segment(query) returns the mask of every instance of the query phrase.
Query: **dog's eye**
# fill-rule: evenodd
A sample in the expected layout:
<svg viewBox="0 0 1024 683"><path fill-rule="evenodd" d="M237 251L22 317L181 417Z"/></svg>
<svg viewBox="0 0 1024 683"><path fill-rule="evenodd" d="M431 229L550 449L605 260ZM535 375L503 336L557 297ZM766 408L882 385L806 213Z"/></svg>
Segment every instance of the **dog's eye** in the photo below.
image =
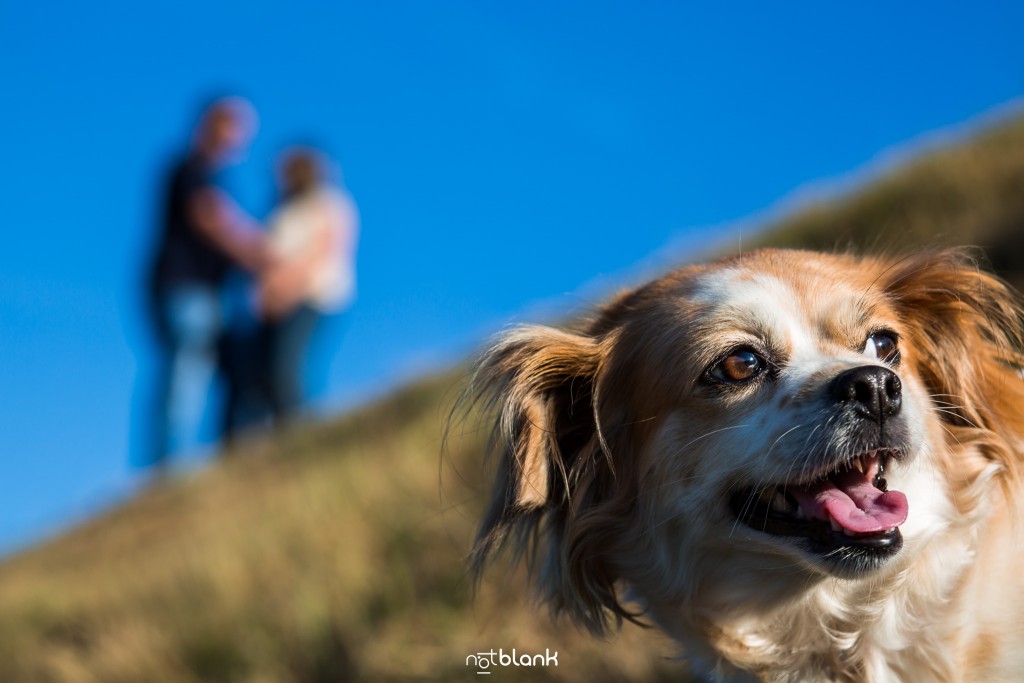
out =
<svg viewBox="0 0 1024 683"><path fill-rule="evenodd" d="M869 357L878 359L891 364L898 362L900 358L900 354L897 341L897 337L894 333L887 331L878 331L871 334L866 341L863 354Z"/></svg>
<svg viewBox="0 0 1024 683"><path fill-rule="evenodd" d="M738 350L725 357L715 368L714 374L727 381L740 382L755 378L764 368L765 364L763 359L750 350Z"/></svg>

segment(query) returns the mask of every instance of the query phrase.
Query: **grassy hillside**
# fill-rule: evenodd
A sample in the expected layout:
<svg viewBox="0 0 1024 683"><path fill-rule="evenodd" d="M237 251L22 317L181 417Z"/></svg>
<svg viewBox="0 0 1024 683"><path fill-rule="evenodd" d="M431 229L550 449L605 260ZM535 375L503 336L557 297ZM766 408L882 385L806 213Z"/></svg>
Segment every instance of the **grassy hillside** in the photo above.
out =
<svg viewBox="0 0 1024 683"><path fill-rule="evenodd" d="M593 680L609 660L612 677L652 680L679 668L662 658L671 652L664 642L633 627L610 647L552 623L495 575L472 605L463 563L479 507L481 435L456 428L442 462L440 434L462 373L457 372L411 385L389 399L329 424L298 429L276 442L254 442L201 473L155 487L128 504L55 541L8 561L0 570L0 681L42 683L285 682L334 683L340 681L477 680L476 669L465 667L466 655L501 647L533 652L559 651L559 669L501 672L501 680Z"/></svg>
<svg viewBox="0 0 1024 683"><path fill-rule="evenodd" d="M1024 279L1024 117L982 133L970 141L915 159L841 201L808 205L744 246L789 246L824 250L849 249L894 253L922 247L969 244L982 247L994 268L1018 284Z"/></svg>
<svg viewBox="0 0 1024 683"><path fill-rule="evenodd" d="M558 667L496 670L495 681L685 680L683 667L670 659L673 647L656 633L631 626L609 642L599 642L551 620L524 597L521 578L492 570L473 603L463 562L481 506L483 437L472 418L455 431L442 457L441 430L465 373L455 371L410 385L387 399L329 423L301 428L275 441L253 441L204 471L155 486L124 506L0 566L0 682L31 683L322 683L343 681L482 680L465 662L467 655L500 647L525 652L558 651ZM1009 272L1024 272L1020 255L1024 225L1024 121L1015 121L964 144L920 159L836 204L811 207L768 231L759 242L795 246L903 249L966 241L995 248L995 264Z"/></svg>

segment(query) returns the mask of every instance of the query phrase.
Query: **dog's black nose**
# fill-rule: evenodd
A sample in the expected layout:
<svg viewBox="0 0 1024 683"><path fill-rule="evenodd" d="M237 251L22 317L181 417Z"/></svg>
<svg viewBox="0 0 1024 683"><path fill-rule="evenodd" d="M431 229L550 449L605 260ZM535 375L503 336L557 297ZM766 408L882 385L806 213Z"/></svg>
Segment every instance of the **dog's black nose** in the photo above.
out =
<svg viewBox="0 0 1024 683"><path fill-rule="evenodd" d="M867 365L846 370L835 377L831 386L832 395L839 402L849 404L862 416L876 420L881 424L888 418L898 413L901 407L901 381L893 371L881 366Z"/></svg>

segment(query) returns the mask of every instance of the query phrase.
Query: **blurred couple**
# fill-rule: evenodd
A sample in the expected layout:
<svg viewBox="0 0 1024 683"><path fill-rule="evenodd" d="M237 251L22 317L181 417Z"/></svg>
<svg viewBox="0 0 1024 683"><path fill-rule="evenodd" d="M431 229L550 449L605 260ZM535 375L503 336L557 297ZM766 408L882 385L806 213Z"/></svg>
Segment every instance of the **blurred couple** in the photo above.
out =
<svg viewBox="0 0 1024 683"><path fill-rule="evenodd" d="M219 373L228 385L221 424L225 441L245 429L269 423L279 426L295 416L306 398L303 380L306 357L319 322L327 315L343 310L353 297L355 281L354 261L358 226L354 204L343 188L330 181L330 165L319 150L292 147L281 154L278 164L279 201L264 225L245 212L234 197L225 178L225 171L244 157L257 129L257 114L249 102L236 96L216 99L202 113L188 151L174 167L164 188L163 223L150 276L151 307L162 354L156 397L154 450L148 464L164 466L170 454L198 447L211 387ZM229 285L239 272L249 274L241 296L231 296Z"/></svg>

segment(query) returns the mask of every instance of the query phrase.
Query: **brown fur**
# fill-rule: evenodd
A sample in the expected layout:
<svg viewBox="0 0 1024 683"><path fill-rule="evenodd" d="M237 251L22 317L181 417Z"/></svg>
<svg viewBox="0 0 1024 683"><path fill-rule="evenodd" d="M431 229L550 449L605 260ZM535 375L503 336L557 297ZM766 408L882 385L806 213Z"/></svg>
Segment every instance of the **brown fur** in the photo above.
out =
<svg viewBox="0 0 1024 683"><path fill-rule="evenodd" d="M550 606L599 635L622 618L652 620L680 641L697 669L722 678L752 676L771 681L840 680L980 680L1014 672L1024 679L1024 662L1000 656L1024 645L1024 620L972 600L999 600L985 582L996 581L1015 596L1020 584L1015 568L1024 557L1013 534L1023 476L1024 386L1020 376L1022 315L1016 294L959 250L888 259L767 250L676 271L613 299L577 331L534 326L511 331L480 360L473 391L487 400L495 413L496 482L471 560L478 576L491 554L505 544L531 565L535 583ZM903 359L897 370L908 389L906 401L921 403L918 429L925 446L907 470L934 474L946 489L917 495L910 508L923 510L903 551L884 568L856 579L840 579L734 542L728 524L712 520L721 501L699 488L715 478L738 482L757 461L729 463L728 455L746 442L727 441L728 431L753 434L773 429L773 418L757 411L769 389L739 388L721 396L710 394L700 375L730 339L763 338L784 372L800 352L780 331L784 301L770 302L772 287L783 287L797 318L812 320L806 333L820 357L847 364L873 322L899 333ZM776 404L784 412L808 403L832 371L827 366ZM753 306L725 295L753 291Z"/></svg>

